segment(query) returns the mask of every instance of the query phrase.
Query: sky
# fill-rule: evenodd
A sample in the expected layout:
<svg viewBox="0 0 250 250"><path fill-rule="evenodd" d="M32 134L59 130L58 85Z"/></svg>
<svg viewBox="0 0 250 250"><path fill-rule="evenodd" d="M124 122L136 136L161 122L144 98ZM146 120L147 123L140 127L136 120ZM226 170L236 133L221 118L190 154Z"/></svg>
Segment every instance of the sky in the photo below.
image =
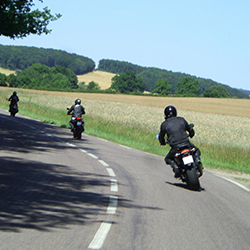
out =
<svg viewBox="0 0 250 250"><path fill-rule="evenodd" d="M250 0L133 0L97 0L93 1L79 0L64 1L58 0L49 1L45 0L41 4L38 0L34 0L35 8L41 9L47 6L52 14L59 13L63 16L56 21L50 22L48 28L53 30L50 35L30 35L26 38L14 40L0 35L0 45L16 45L58 49L88 57L95 61L97 67L100 59L108 59L124 61L146 67L154 67L188 74L199 77L210 79L234 88L250 89Z"/></svg>

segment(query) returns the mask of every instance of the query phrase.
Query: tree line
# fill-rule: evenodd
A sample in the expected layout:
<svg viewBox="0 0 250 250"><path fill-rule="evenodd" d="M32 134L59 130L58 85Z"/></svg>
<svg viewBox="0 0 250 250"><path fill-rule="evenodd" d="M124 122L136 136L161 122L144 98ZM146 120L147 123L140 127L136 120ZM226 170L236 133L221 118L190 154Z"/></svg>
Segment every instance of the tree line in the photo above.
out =
<svg viewBox="0 0 250 250"><path fill-rule="evenodd" d="M15 74L11 74L7 76L4 74L0 74L0 86L7 86L11 87L24 88L42 90L70 90L78 88L78 81L77 77L73 71L60 65L57 65L51 68L45 65L39 64L34 64L26 69L20 72L16 76Z"/></svg>
<svg viewBox="0 0 250 250"><path fill-rule="evenodd" d="M95 63L92 59L82 56L75 54L71 54L61 50L48 49L32 47L22 46L8 46L0 45L0 67L7 68L13 70L23 70L33 65L34 64L39 63L51 67L58 65L71 69L75 74L79 75L88 73L93 71L95 67Z"/></svg>
<svg viewBox="0 0 250 250"><path fill-rule="evenodd" d="M248 98L247 94L239 90L226 85L221 84L210 79L206 79L193 76L184 73L168 71L168 70L150 67L145 67L139 66L131 63L115 60L103 59L99 61L98 70L104 71L117 74L122 74L128 71L132 71L135 72L136 77L140 78L144 82L145 86L145 90L151 92L164 95L171 95L194 96L205 96L218 97L215 92L217 91L221 97L227 97ZM217 88L218 85L221 88Z"/></svg>
<svg viewBox="0 0 250 250"><path fill-rule="evenodd" d="M187 74L165 70L157 68L139 66L131 63L106 59L102 59L99 63L98 70L114 73L117 75L112 80L111 87L105 90L101 90L99 84L92 81L87 85L78 82L76 74L88 73L93 71L95 67L94 61L88 58L74 54L70 54L64 51L21 46L4 46L0 45L0 66L4 68L8 68L16 71L17 75L6 76L0 73L0 86L4 86L50 90L56 90L90 92L119 93L126 93L141 94L145 91L164 96L168 95L175 96L193 96L216 97L226 97L249 98L248 94L236 89L218 83L209 79L200 78Z"/></svg>

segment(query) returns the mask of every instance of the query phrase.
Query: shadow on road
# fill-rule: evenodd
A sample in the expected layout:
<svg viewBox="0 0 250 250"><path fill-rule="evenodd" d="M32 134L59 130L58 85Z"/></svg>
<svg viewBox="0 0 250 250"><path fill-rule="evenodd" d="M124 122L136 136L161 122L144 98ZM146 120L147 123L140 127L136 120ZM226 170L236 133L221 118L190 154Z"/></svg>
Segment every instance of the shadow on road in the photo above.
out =
<svg viewBox="0 0 250 250"><path fill-rule="evenodd" d="M93 188L96 186L110 186L109 181L103 180L97 176L90 174L73 172L65 166L43 164L39 162L32 162L17 158L8 158L0 157L1 164L0 173L0 230L11 231L18 231L22 228L27 228L41 230L48 230L54 227L63 227L72 224L83 224L89 221L91 214L101 213L105 213L109 198L108 196L95 192L86 191L86 189Z"/></svg>
<svg viewBox="0 0 250 250"><path fill-rule="evenodd" d="M166 181L167 184L181 188L186 189L193 192L198 192L205 191L205 189L201 187L200 188L199 190L193 190L188 187L187 184L183 183L173 183Z"/></svg>
<svg viewBox="0 0 250 250"><path fill-rule="evenodd" d="M96 215L106 215L106 211L109 204L110 194L103 193L103 189L97 187L110 187L110 178L106 176L83 172L76 171L71 166L55 164L50 164L28 159L27 154L47 152L57 149L61 151L73 148L65 143L58 143L60 140L53 141L49 136L45 135L41 131L51 134L59 139L69 135L68 131L34 121L30 123L25 119L21 117L10 117L0 113L0 231L19 232L23 229L30 229L44 231L49 231L56 228L67 228L71 225L83 225L96 222ZM131 201L123 199L119 196L119 207L132 208L136 208L157 209L153 207L146 207L138 206ZM83 147L91 153L91 146L85 141L83 146L89 146L90 148Z"/></svg>

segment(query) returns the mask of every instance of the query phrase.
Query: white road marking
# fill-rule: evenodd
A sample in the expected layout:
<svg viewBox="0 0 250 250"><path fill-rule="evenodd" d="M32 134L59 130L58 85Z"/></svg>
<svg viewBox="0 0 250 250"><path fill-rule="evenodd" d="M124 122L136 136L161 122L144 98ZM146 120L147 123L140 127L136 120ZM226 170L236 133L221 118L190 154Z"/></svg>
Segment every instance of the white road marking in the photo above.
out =
<svg viewBox="0 0 250 250"><path fill-rule="evenodd" d="M99 161L103 166L108 167L109 165L105 162L103 160L99 160Z"/></svg>
<svg viewBox="0 0 250 250"><path fill-rule="evenodd" d="M111 191L116 192L118 192L118 189L117 180L110 179L112 180L110 180L111 182Z"/></svg>
<svg viewBox="0 0 250 250"><path fill-rule="evenodd" d="M247 191L250 192L250 190L244 186L234 181L218 175L215 176L217 176L232 183Z"/></svg>
<svg viewBox="0 0 250 250"><path fill-rule="evenodd" d="M107 209L107 213L110 214L115 214L116 212L118 201L117 197L113 196L110 196L109 205Z"/></svg>
<svg viewBox="0 0 250 250"><path fill-rule="evenodd" d="M111 168L106 168L108 172L111 177L115 177L116 176L114 172Z"/></svg>
<svg viewBox="0 0 250 250"><path fill-rule="evenodd" d="M106 139L98 138L99 140L107 142L107 140Z"/></svg>
<svg viewBox="0 0 250 250"><path fill-rule="evenodd" d="M95 249L100 249L102 247L107 236L112 224L111 223L103 222L98 230L95 235L93 239L88 248Z"/></svg>
<svg viewBox="0 0 250 250"><path fill-rule="evenodd" d="M118 145L120 146L127 149L131 149L132 148L122 145Z"/></svg>
<svg viewBox="0 0 250 250"><path fill-rule="evenodd" d="M107 236L112 225L112 223L108 222L102 222L99 228L90 244L88 248L93 249L100 249L103 245ZM115 214L116 212L117 207L118 203L118 198L114 196L110 196L108 208L107 206L107 214ZM117 180L112 179L110 180L111 184L111 191L116 192L118 192L118 189ZM108 173L111 177L115 177L116 176L114 172L111 168L107 168ZM95 159L98 159L98 157L92 154L87 152L86 150L80 149L81 152L86 153L90 156ZM107 167L110 166L105 162L101 160L98 161L104 166ZM67 142L66 144L72 147L78 147L75 145ZM43 133L50 137L52 136L52 135L43 131L40 132ZM32 129L36 129L35 127L24 124L22 124L29 127ZM123 147L128 149L132 149L131 148L121 145Z"/></svg>
<svg viewBox="0 0 250 250"><path fill-rule="evenodd" d="M89 156L95 159L98 159L98 157L90 153L87 153Z"/></svg>

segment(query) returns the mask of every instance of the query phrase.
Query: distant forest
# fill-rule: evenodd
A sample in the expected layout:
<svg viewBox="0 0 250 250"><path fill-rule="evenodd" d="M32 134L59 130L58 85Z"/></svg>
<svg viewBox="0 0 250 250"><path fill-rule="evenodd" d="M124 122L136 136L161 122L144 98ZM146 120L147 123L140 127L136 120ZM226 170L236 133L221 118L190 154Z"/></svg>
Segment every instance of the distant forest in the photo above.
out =
<svg viewBox="0 0 250 250"><path fill-rule="evenodd" d="M93 60L86 57L75 54L71 54L61 50L48 49L32 47L22 46L6 46L0 45L0 67L1 67L13 70L23 70L33 65L34 64L39 63L45 65L49 67L53 67L59 65L70 69L77 75L85 74L91 72L95 69L95 63Z"/></svg>
<svg viewBox="0 0 250 250"><path fill-rule="evenodd" d="M105 59L99 60L98 70L104 71L117 74L121 74L127 71L131 71L135 72L137 77L143 80L145 84L145 90L150 92L154 90L156 85L157 81L161 79L167 79L168 84L172 85L172 91L171 89L172 94L175 94L178 87L177 84L185 77L191 77L198 81L200 86L200 95L202 95L206 89L212 86L217 85L221 85L227 90L230 97L245 98L249 98L249 95L241 90L235 88L231 88L231 87L227 85L221 84L210 79L206 79L193 76L184 73L174 72L162 69L150 67L144 67L133 64L128 62Z"/></svg>
<svg viewBox="0 0 250 250"><path fill-rule="evenodd" d="M76 76L88 73L95 70L95 62L89 58L75 54L71 54L61 50L50 49L22 46L5 46L0 44L0 67L17 71L17 76L12 75L7 78L0 74L0 86L7 86L42 89L54 89L67 90L69 89L87 91L100 91L98 84L93 82L90 86L79 86ZM123 76L115 77L112 87L103 92L118 92L122 93L128 91L132 94L134 90L130 89L133 84L137 88L140 84L139 92L144 92L140 89L143 85L145 90L153 93L157 93L161 95L172 95L193 96L193 93L188 93L193 87L195 91L195 96L205 96L216 97L218 90L217 86L223 86L222 92L227 93L218 97L224 97L249 98L249 91L232 88L230 86L221 84L210 79L201 78L187 74L156 68L139 66L128 62L105 59L99 60L98 70L104 71ZM130 88L124 90L123 84ZM44 65L49 68L42 67L36 64ZM185 88L180 89L182 84Z"/></svg>

